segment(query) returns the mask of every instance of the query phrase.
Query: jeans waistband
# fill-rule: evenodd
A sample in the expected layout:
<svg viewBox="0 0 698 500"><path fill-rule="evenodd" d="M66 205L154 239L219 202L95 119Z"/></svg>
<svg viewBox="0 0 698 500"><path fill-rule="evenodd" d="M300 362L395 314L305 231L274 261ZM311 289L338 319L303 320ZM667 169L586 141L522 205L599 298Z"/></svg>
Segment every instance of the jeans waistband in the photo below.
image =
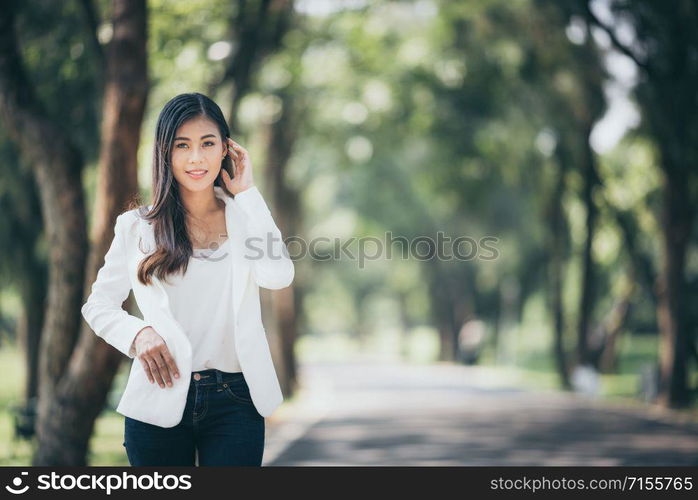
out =
<svg viewBox="0 0 698 500"><path fill-rule="evenodd" d="M215 369L209 369L193 372L191 373L190 380L190 384L207 385L213 385L225 383L232 383L237 381L244 380L244 376L242 372L225 372Z"/></svg>

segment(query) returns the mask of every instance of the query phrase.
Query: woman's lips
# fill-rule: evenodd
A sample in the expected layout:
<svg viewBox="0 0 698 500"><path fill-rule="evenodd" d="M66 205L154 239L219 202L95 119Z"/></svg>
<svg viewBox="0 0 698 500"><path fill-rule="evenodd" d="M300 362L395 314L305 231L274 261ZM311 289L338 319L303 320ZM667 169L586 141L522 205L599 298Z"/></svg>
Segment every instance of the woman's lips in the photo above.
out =
<svg viewBox="0 0 698 500"><path fill-rule="evenodd" d="M207 173L207 171L205 170L192 170L194 171L190 171L186 172L190 177L196 179L200 179L204 177Z"/></svg>

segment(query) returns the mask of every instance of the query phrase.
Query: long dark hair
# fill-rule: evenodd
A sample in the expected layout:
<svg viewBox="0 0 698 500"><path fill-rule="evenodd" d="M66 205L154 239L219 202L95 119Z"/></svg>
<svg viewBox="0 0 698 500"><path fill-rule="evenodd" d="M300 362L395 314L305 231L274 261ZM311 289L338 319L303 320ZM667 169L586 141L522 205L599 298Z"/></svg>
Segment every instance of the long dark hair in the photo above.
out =
<svg viewBox="0 0 698 500"><path fill-rule="evenodd" d="M151 276L155 273L159 279L165 279L170 274L186 271L193 249L186 227L186 219L187 211L181 201L179 186L174 177L171 164L171 154L177 129L186 121L198 117L205 117L213 121L218 127L225 148L227 148L226 140L229 136L229 128L218 105L208 97L199 93L184 93L176 96L166 103L159 116L156 125L152 175L153 195L152 208L141 206L138 211L139 215L153 226L156 250L139 264L138 273L138 280L145 285L151 284ZM222 166L232 178L233 169L230 155L226 155L222 162ZM227 195L234 196L226 189L219 174L213 185L223 188Z"/></svg>

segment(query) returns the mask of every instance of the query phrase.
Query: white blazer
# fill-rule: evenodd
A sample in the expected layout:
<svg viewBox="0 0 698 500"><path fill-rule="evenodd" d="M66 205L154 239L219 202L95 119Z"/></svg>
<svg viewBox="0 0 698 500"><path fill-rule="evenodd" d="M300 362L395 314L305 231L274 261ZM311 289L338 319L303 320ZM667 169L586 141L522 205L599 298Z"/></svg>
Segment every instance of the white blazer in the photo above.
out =
<svg viewBox="0 0 698 500"><path fill-rule="evenodd" d="M86 302L81 309L83 317L96 334L130 358L136 357L131 345L137 333L146 326L152 326L166 343L178 367L180 378L173 378L173 386L162 388L156 383L150 383L140 361L133 359L127 384L117 409L120 414L162 427L173 427L180 422L185 408L192 367L192 349L187 336L170 309L168 296L160 280L153 275L153 285L145 286L137 278L138 264L156 250L152 224L140 218L135 209L118 215L115 226L115 235ZM289 286L294 278L294 266L268 207L257 188L251 187L232 198L221 187L213 186L215 196L225 201L226 227L230 243L227 257L233 267L232 304L220 304L220 307L232 307L235 319L234 346L255 407L262 416L269 416L283 400L262 322L258 287L277 289ZM132 288L143 319L127 313L121 306Z"/></svg>

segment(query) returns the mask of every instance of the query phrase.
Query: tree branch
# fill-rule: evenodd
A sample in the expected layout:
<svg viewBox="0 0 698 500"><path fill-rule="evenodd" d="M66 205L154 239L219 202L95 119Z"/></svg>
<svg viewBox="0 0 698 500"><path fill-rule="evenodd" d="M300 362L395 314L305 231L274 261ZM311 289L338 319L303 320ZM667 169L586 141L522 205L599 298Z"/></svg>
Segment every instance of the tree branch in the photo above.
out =
<svg viewBox="0 0 698 500"><path fill-rule="evenodd" d="M588 1L583 2L585 12L588 17L593 23L595 25L607 33L612 42L613 46L622 53L631 59L639 67L648 73L650 70L649 65L645 62L640 60L632 50L621 42L620 42L612 28L604 24L591 10Z"/></svg>

